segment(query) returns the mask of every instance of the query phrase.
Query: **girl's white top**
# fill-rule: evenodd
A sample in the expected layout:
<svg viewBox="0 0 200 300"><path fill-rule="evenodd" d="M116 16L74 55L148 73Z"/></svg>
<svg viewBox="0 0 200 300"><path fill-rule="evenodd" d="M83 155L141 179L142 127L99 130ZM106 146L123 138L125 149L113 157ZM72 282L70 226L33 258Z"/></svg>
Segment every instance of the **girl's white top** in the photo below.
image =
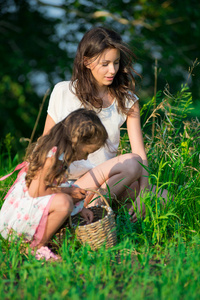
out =
<svg viewBox="0 0 200 300"><path fill-rule="evenodd" d="M117 150L119 145L120 135L120 128L127 118L126 114L119 113L117 109L117 102L115 99L112 104L108 107L104 108L100 111L94 109L101 120L106 129L108 133L108 148L106 145L93 153L89 155L87 160L76 161L71 164L69 169L70 173L69 178L73 179L77 179L89 170L102 163L116 156ZM71 86L70 81L64 81L55 85L51 95L47 112L51 117L55 123L59 122L69 115L71 112L83 107L83 106L78 98L71 90ZM126 100L126 107L129 108L139 99L135 94L134 102Z"/></svg>

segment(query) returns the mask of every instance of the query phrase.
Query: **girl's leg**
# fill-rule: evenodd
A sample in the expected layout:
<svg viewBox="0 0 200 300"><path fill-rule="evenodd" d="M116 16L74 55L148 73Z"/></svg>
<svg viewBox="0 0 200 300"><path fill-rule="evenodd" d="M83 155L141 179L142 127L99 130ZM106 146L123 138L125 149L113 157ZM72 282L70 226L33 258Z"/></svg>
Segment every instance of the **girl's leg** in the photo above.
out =
<svg viewBox="0 0 200 300"><path fill-rule="evenodd" d="M78 186L82 188L90 188L96 190L100 188L100 187L106 189L108 184L111 194L112 195L121 195L131 184L139 179L141 175L142 171L142 167L140 163L142 163L141 157L136 154L131 153L118 156L105 162L89 171L75 182ZM88 205L93 196L89 195L85 201Z"/></svg>
<svg viewBox="0 0 200 300"><path fill-rule="evenodd" d="M50 239L53 235L60 227L71 213L73 209L73 203L72 199L69 195L61 193L59 193L54 196L50 206L49 213L45 230L43 237L41 241L37 246L37 248L39 248L45 245Z"/></svg>

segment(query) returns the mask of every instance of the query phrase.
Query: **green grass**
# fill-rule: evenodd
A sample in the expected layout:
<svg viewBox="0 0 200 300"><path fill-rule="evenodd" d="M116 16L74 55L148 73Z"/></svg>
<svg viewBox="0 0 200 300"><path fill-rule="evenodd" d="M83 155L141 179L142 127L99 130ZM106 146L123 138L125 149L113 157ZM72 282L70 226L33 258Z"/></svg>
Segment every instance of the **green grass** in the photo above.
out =
<svg viewBox="0 0 200 300"><path fill-rule="evenodd" d="M2 245L0 274L2 279L0 285L1 298L10 299L99 299L121 299L198 299L200 295L199 284L199 265L200 257L199 246L200 240L196 237L191 239L190 243L186 243L177 233L166 245L150 247L148 244L140 248L140 252L136 250L138 247L136 239L128 237L119 241L118 245L111 249L105 250L103 248L97 251L90 251L89 247L85 246L77 246L77 242L68 243L65 241L60 252L63 258L63 263L47 263L36 261L31 255L27 256L20 255L20 245L12 245L5 250L5 246Z"/></svg>
<svg viewBox="0 0 200 300"><path fill-rule="evenodd" d="M200 194L200 128L198 119L191 120L187 117L192 106L192 97L186 86L182 86L181 90L175 95L171 95L166 90L164 94L158 92L156 99L156 110L154 104L155 99L144 105L141 111L145 144L149 162L150 183L157 185L156 194L146 193L143 197L146 207L146 215L143 219L138 211L138 221L134 224L130 222L128 212L123 206L115 210L118 241L117 245L110 249L103 248L92 252L88 245L82 246L67 230L67 237L59 251L63 259L61 263L52 263L36 260L31 253L25 255L21 241L8 243L0 237L0 291L1 299L108 299L173 299L200 299L200 293L200 238L199 234ZM10 156L10 144L7 140L8 153L0 156L1 176L13 169L17 162L17 156L12 160ZM130 151L130 146L127 140L127 132L122 135L119 152L125 153ZM169 191L169 198L165 206L160 205L162 199L157 196L158 191L166 187ZM0 191L2 199L16 175L1 183ZM154 136L152 137L151 130L154 121Z"/></svg>

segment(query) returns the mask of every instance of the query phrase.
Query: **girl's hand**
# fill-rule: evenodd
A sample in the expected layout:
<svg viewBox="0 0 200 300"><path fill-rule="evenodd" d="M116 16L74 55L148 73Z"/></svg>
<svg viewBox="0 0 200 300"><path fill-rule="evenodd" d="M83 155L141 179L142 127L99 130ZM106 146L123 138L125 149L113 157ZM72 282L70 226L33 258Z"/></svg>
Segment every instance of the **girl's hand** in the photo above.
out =
<svg viewBox="0 0 200 300"><path fill-rule="evenodd" d="M69 188L68 189L67 193L72 197L73 201L74 204L82 200L86 197L87 193L87 191L85 191L85 190L78 187L73 187L73 186Z"/></svg>
<svg viewBox="0 0 200 300"><path fill-rule="evenodd" d="M84 207L83 206L82 212L81 210L80 214L87 222L87 224L90 224L93 220L93 216L94 218L93 212L91 210Z"/></svg>

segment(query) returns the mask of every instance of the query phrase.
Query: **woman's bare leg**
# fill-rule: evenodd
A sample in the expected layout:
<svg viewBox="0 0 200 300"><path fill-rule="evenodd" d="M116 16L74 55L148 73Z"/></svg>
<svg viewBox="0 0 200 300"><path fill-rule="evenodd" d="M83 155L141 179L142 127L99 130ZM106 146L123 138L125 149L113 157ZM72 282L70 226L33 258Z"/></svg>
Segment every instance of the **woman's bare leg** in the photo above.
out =
<svg viewBox="0 0 200 300"><path fill-rule="evenodd" d="M142 210L141 216L145 217L145 208L144 201L143 203L140 199L140 195L139 194L134 203L134 207L130 202L127 206L127 207L129 210L130 208L129 213L131 217L130 218L132 222L136 222L137 220L137 216L135 211L135 207L137 207L137 209L140 213ZM168 199L168 191L165 189L158 191L158 197L162 197L161 202L161 203L163 206L167 203ZM156 194L156 185L149 187L149 190L153 193L151 194ZM141 206L142 204L142 208Z"/></svg>
<svg viewBox="0 0 200 300"><path fill-rule="evenodd" d="M49 213L45 230L43 237L41 241L37 246L37 248L39 248L45 245L50 239L53 235L60 227L71 213L73 209L73 203L72 199L69 195L61 193L59 193L54 196L50 206Z"/></svg>
<svg viewBox="0 0 200 300"><path fill-rule="evenodd" d="M108 185L112 196L114 194L121 200L125 201L126 199L130 199L134 200L137 205L140 211L140 207L138 206L139 200L139 194L140 190L139 181L142 171L142 166L138 163L143 161L141 159L138 155L130 153L118 156L102 164L91 170L75 182L82 188L90 188L96 190L100 188L107 190L107 185ZM158 195L163 197L164 199L163 203L167 201L167 197L168 193L167 190L163 190L161 195L161 191ZM86 199L86 206L91 200L91 199L97 197L93 195L89 195ZM133 209L130 211L133 215L133 222L137 221L136 215ZM152 193L155 193L156 188L155 186L151 187L147 186L147 191L148 189L152 190ZM132 208L132 203L127 204L127 208ZM92 206L96 203L91 203ZM145 211L144 206L143 207L143 211Z"/></svg>
<svg viewBox="0 0 200 300"><path fill-rule="evenodd" d="M140 163L142 163L141 157L136 154L131 153L125 154L114 158L107 161L91 170L84 175L75 182L79 187L84 188L90 188L96 190L101 187L106 189L108 184L111 194L119 195L123 193L131 184L139 179L141 175L142 171L142 167ZM87 206L93 196L89 195L85 201Z"/></svg>

